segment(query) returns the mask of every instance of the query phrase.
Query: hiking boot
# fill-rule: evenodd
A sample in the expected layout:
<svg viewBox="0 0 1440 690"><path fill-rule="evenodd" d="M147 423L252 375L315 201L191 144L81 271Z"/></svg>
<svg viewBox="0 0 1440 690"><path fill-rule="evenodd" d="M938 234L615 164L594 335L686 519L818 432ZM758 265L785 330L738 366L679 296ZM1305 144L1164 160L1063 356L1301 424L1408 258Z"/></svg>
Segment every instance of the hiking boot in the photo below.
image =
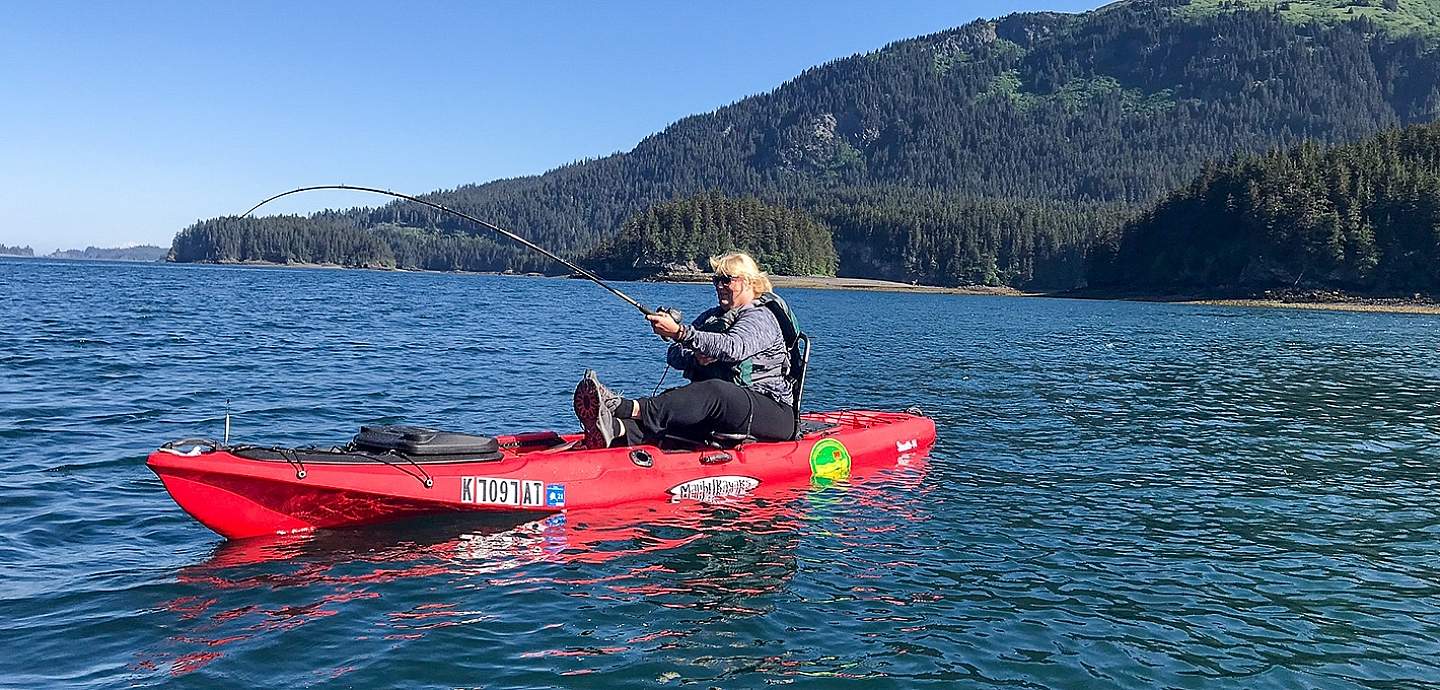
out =
<svg viewBox="0 0 1440 690"><path fill-rule="evenodd" d="M620 423L614 413L622 398L602 384L593 370L586 370L581 382L576 386L573 399L574 409L584 431L584 446L588 449L607 448L620 433Z"/></svg>

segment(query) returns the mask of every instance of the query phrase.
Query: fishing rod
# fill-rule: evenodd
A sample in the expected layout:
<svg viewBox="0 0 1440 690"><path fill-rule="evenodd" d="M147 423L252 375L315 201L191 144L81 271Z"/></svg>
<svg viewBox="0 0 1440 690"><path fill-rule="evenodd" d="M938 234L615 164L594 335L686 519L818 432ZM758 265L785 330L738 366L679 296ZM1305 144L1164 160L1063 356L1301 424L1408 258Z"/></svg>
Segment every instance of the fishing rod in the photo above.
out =
<svg viewBox="0 0 1440 690"><path fill-rule="evenodd" d="M272 196L255 205L239 217L245 218L262 206L286 196L303 192L322 190L342 190L368 192L387 196L412 202L463 218L517 242L565 266L602 287L611 293L638 309L647 316L663 313L667 313L679 323L679 314L668 309L653 310L608 284L597 275L539 246L523 237L469 214L429 201L412 196L383 189L340 184L341 185L322 185L297 188Z"/></svg>

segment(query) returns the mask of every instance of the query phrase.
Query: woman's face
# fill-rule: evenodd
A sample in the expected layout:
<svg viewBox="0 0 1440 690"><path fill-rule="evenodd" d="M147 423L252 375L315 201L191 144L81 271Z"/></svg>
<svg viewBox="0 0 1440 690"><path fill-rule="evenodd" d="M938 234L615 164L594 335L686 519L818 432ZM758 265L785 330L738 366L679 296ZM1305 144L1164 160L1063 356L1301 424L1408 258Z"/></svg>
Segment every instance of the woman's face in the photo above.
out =
<svg viewBox="0 0 1440 690"><path fill-rule="evenodd" d="M754 301L755 295L753 288L748 280L740 276L731 276L718 271L712 278L719 305L728 310Z"/></svg>

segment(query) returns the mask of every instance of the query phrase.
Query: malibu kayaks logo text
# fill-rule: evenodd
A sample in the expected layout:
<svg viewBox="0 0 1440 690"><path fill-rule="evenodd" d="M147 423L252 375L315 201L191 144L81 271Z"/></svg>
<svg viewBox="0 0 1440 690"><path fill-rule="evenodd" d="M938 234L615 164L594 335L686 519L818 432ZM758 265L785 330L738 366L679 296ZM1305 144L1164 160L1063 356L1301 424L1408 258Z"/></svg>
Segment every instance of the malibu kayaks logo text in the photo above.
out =
<svg viewBox="0 0 1440 690"><path fill-rule="evenodd" d="M719 498L743 496L759 486L760 481L754 478L741 476L716 476L689 481L675 486L668 490L673 500L711 501Z"/></svg>
<svg viewBox="0 0 1440 690"><path fill-rule="evenodd" d="M547 484L541 481L483 477L461 477L460 502L465 503L519 507L565 507L565 488L563 484Z"/></svg>

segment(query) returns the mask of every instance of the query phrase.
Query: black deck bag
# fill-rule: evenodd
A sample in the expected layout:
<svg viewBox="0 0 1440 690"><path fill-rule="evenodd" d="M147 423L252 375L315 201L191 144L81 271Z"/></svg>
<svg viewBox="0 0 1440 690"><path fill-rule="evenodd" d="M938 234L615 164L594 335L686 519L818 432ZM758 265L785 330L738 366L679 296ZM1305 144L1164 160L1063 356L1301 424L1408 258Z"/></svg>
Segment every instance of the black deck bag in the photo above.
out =
<svg viewBox="0 0 1440 690"><path fill-rule="evenodd" d="M362 451L379 452L392 451L414 456L449 455L461 455L472 456L477 459L497 459L500 455L498 442L492 437L443 431L411 426L392 425L376 427L363 426L352 442L354 448Z"/></svg>

